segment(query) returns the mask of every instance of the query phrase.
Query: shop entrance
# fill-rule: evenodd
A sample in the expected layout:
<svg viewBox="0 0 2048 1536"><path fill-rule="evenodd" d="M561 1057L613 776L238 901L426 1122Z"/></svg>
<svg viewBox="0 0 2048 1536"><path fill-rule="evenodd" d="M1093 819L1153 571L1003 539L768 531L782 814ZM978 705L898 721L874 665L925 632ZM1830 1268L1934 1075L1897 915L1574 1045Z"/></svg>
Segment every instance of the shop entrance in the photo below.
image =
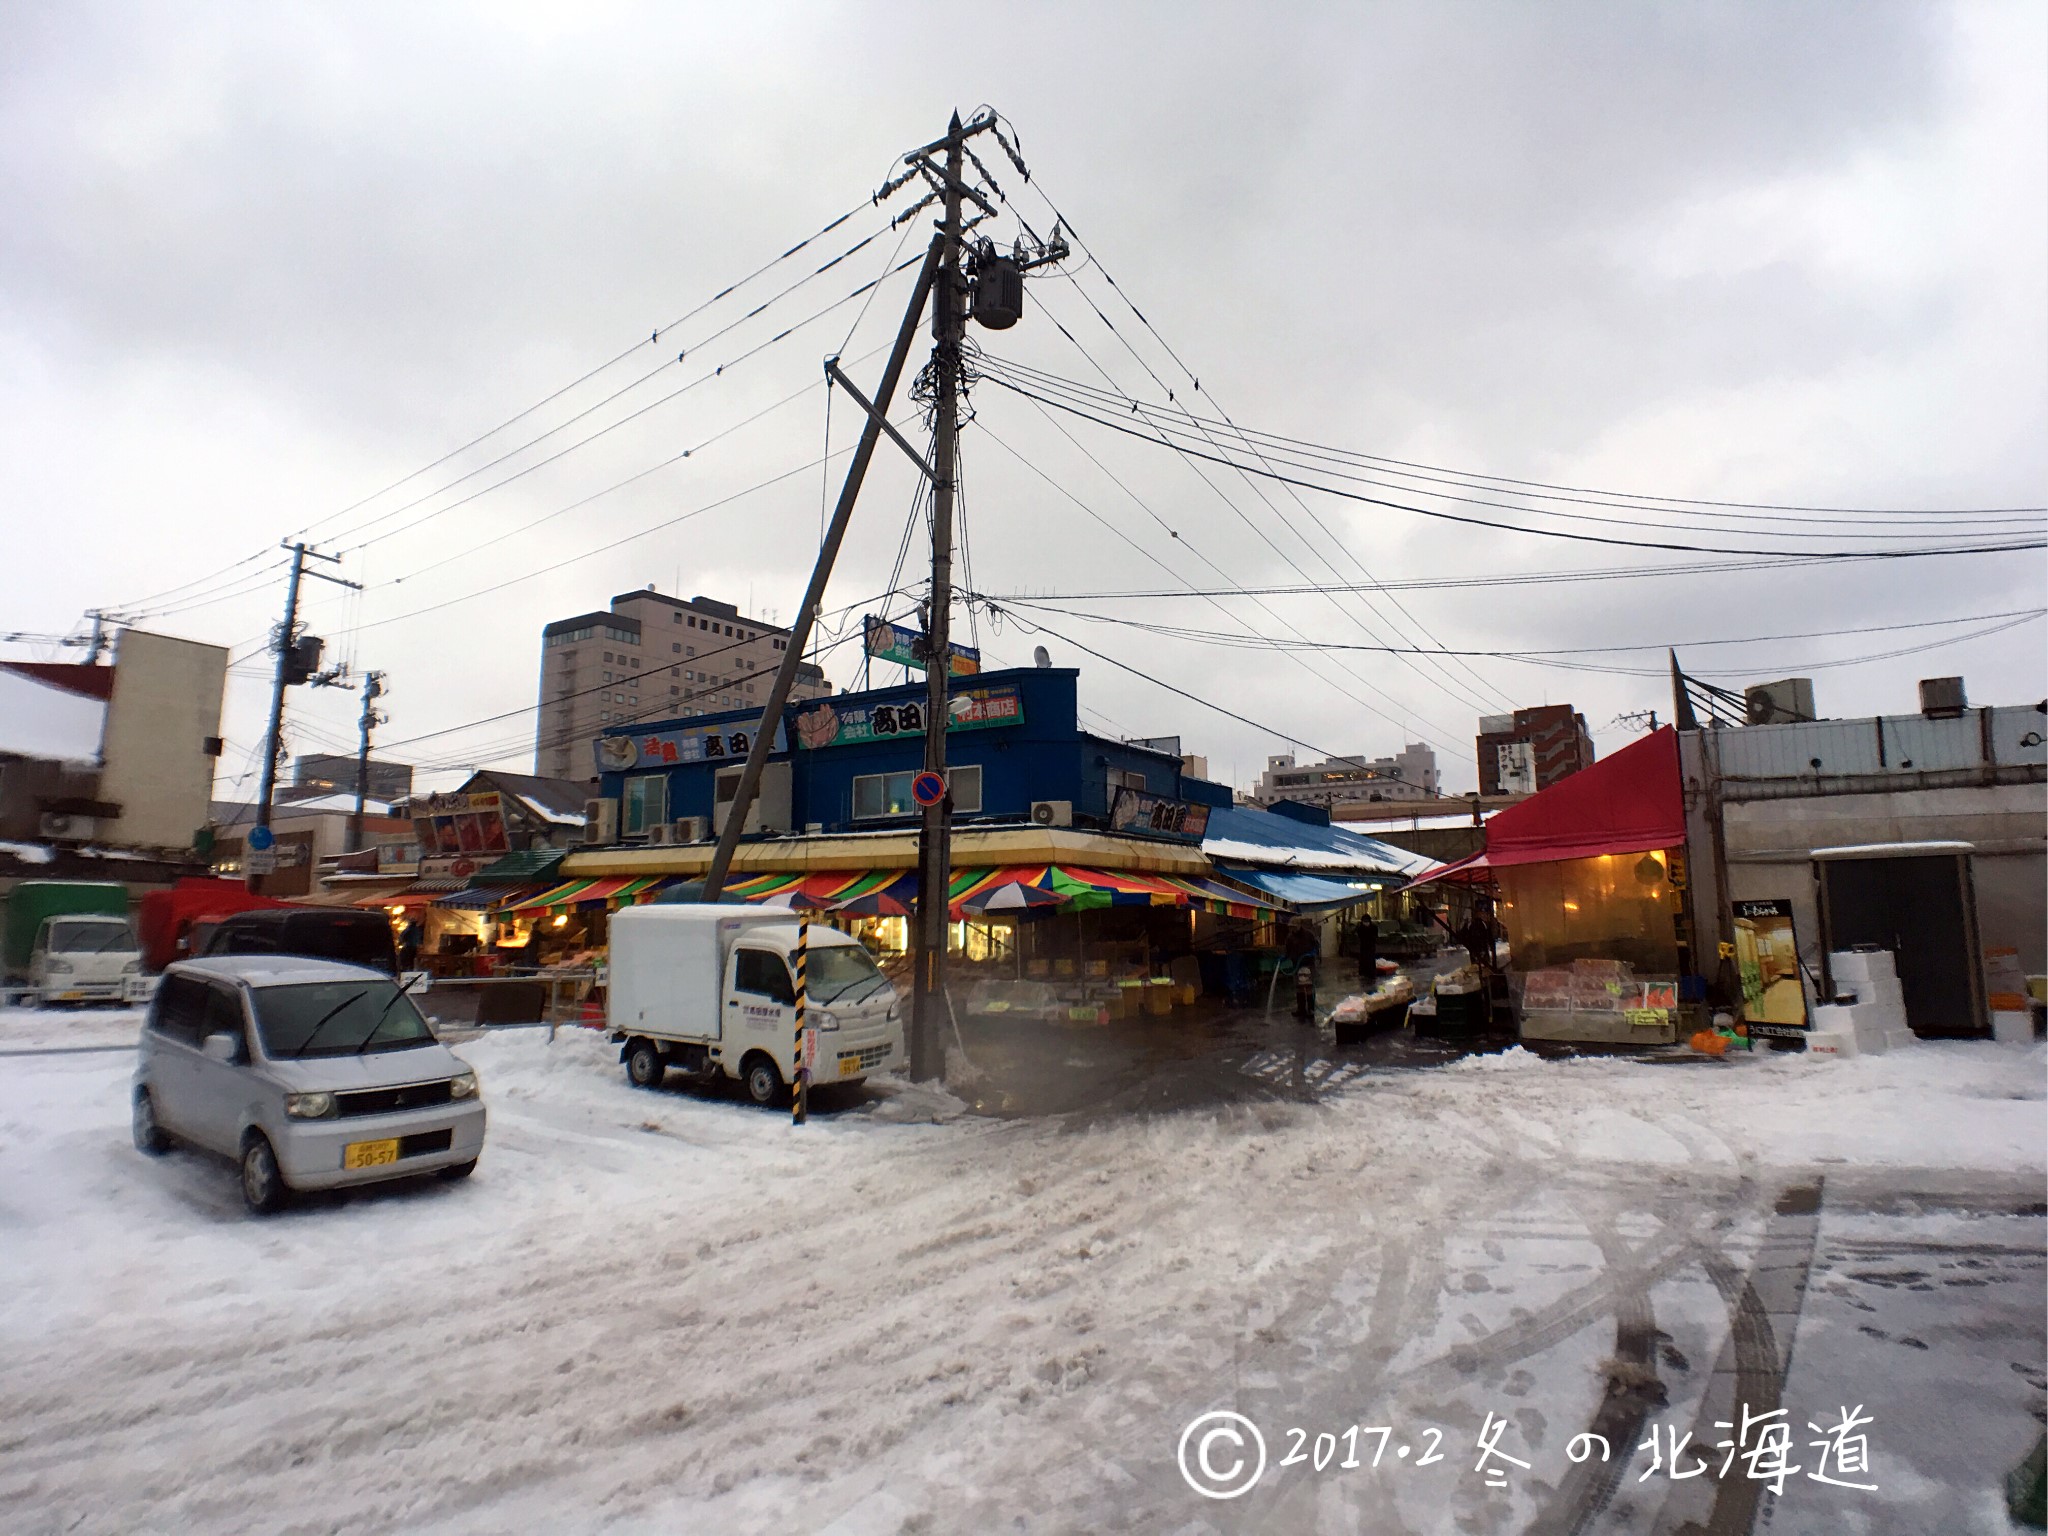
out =
<svg viewBox="0 0 2048 1536"><path fill-rule="evenodd" d="M1982 1036L1988 1032L1979 968L1973 883L1967 845L1943 845L1924 852L1816 853L1825 953L1871 944L1893 953L1909 1025L1921 1036Z"/></svg>

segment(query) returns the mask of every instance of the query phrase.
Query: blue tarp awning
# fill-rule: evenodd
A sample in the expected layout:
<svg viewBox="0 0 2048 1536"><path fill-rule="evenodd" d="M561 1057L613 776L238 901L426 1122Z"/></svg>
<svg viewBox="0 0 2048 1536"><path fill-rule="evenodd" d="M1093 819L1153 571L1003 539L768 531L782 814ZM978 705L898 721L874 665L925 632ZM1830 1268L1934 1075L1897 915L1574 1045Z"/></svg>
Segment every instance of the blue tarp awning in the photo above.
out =
<svg viewBox="0 0 2048 1536"><path fill-rule="evenodd" d="M1411 877L1435 866L1435 861L1390 844L1337 826L1310 824L1253 807L1233 806L1212 809L1203 841L1203 852L1219 865L1253 865L1342 879L1377 876Z"/></svg>
<svg viewBox="0 0 2048 1536"><path fill-rule="evenodd" d="M1377 893L1372 886L1319 875L1271 870L1223 868L1218 872L1229 880L1279 898L1302 910L1330 909L1369 900Z"/></svg>

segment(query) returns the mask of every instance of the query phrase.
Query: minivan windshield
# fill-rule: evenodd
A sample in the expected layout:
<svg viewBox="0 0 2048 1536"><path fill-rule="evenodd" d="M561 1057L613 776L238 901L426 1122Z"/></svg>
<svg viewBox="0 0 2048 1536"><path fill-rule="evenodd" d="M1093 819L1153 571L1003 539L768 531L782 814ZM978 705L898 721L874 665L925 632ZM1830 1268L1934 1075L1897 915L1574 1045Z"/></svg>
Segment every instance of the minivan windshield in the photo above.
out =
<svg viewBox="0 0 2048 1536"><path fill-rule="evenodd" d="M411 1000L391 980L362 980L258 987L253 989L254 1011L264 1053L272 1059L344 1055L419 1047L435 1043L435 1037Z"/></svg>
<svg viewBox="0 0 2048 1536"><path fill-rule="evenodd" d="M50 925L48 947L52 953L89 954L135 951L137 946L133 933L125 919L114 918L98 920L80 919L58 920Z"/></svg>
<svg viewBox="0 0 2048 1536"><path fill-rule="evenodd" d="M855 944L810 947L806 961L806 984L810 998L822 1006L836 1001L857 1002L875 993L887 983L866 949Z"/></svg>

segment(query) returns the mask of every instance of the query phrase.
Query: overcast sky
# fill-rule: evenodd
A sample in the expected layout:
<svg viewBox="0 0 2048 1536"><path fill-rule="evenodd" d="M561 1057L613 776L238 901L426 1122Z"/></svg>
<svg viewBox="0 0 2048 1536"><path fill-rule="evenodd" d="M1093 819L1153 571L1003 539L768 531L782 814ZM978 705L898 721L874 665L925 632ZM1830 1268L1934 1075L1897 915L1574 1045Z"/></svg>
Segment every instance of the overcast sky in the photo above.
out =
<svg viewBox="0 0 2048 1536"><path fill-rule="evenodd" d="M1858 509L2000 508L2048 503L2048 14L2039 4L1088 6L104 6L0 4L0 630L64 634L93 606L146 614L145 627L236 646L224 776L248 776L263 732L263 634L283 599L277 540L306 528L363 594L309 582L308 619L354 666L388 671L391 756L453 770L480 761L530 771L539 628L646 584L789 619L810 565L825 491L823 356L842 350L865 389L902 311L908 274L762 348L918 248L926 223L886 234L750 321L743 315L888 222L863 201L954 110L993 102L1020 134L1032 189L986 139L983 158L1017 211L1043 234L1057 204L1092 254L1034 282L1020 326L975 336L989 354L1095 386L1227 414L1243 427L1456 471L1668 497ZM1918 654L1838 666L1991 623L1706 647L1700 642L2016 613L2043 606L2045 564L2033 553L1360 596L1096 601L1097 614L1243 636L1493 651L1679 643L1684 662L1724 684L1810 674L1824 715L1911 711L1917 677L1962 673L1973 702L2034 702L2048 689L2041 622ZM1683 556L1495 531L1247 480L1040 408L985 380L962 449L973 584L999 595L1509 575L1669 563ZM1671 708L1665 679L1518 661L1260 652L1037 611L1056 637L975 616L990 663L1074 663L1096 729L1180 737L1240 785L1276 750L1381 754L1432 741L1452 787L1471 787L1478 712L1570 700L1612 751L1622 711ZM1569 523L1420 498L1417 482L1385 499L1614 537L1764 549L1904 546L2031 525L1633 512L1552 502L1615 523ZM854 605L886 589L912 501L912 469L884 450L827 603ZM355 695L297 691L287 742L298 752L352 745ZM857 215L729 300L649 338L843 212ZM615 365L470 450L365 502L614 357ZM1076 641L1257 723L1230 718L1084 654ZM675 398L495 490L495 483L688 384ZM1576 659L1654 671L1658 651ZM835 450L857 430L843 396L830 421ZM824 657L836 684L858 671L847 646Z"/></svg>

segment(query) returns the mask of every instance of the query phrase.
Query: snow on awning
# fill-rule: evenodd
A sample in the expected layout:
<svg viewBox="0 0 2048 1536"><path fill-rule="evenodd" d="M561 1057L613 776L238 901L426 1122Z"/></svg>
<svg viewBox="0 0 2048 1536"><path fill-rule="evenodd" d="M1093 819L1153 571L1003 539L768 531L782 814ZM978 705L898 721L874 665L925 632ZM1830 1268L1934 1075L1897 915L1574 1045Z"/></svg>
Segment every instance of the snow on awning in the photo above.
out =
<svg viewBox="0 0 2048 1536"><path fill-rule="evenodd" d="M98 699L38 680L0 665L0 752L35 759L89 763L95 761L100 753L107 705Z"/></svg>
<svg viewBox="0 0 2048 1536"><path fill-rule="evenodd" d="M1395 845L1333 825L1311 824L1249 806L1213 807L1201 851L1218 864L1246 865L1338 875L1375 875L1410 876L1427 870L1433 861Z"/></svg>

